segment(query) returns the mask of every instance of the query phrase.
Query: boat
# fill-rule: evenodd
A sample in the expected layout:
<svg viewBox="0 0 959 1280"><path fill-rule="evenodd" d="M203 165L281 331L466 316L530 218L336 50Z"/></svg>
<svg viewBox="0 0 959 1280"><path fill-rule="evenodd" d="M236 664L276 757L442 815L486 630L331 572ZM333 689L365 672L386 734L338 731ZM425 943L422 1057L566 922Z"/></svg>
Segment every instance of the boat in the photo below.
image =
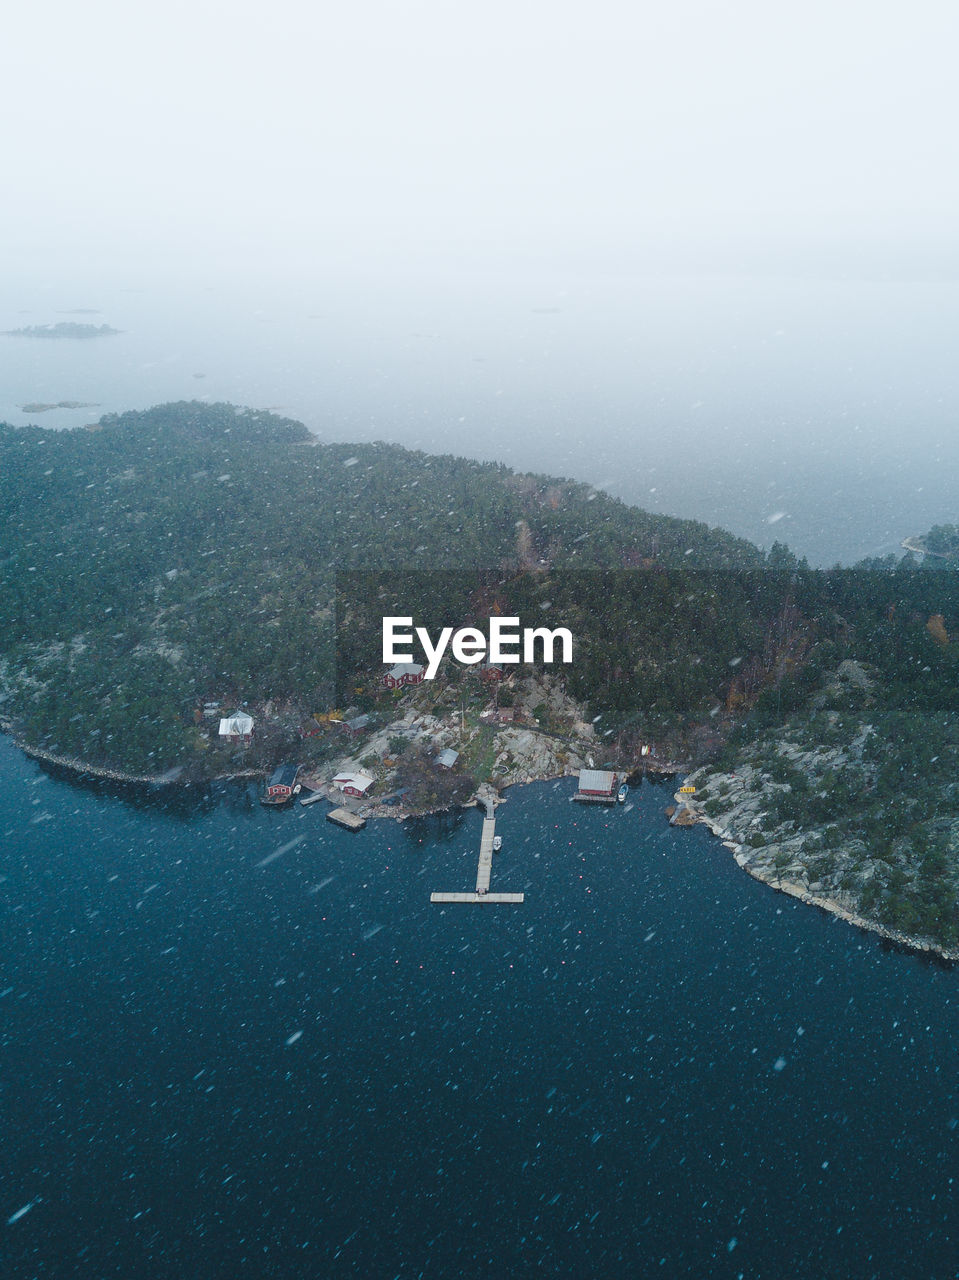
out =
<svg viewBox="0 0 959 1280"><path fill-rule="evenodd" d="M627 797L629 789L628 785L624 782L619 787L617 793L617 800L620 804L624 803Z"/></svg>
<svg viewBox="0 0 959 1280"><path fill-rule="evenodd" d="M502 847L502 837L498 835L493 836L492 848L494 852L499 852Z"/></svg>

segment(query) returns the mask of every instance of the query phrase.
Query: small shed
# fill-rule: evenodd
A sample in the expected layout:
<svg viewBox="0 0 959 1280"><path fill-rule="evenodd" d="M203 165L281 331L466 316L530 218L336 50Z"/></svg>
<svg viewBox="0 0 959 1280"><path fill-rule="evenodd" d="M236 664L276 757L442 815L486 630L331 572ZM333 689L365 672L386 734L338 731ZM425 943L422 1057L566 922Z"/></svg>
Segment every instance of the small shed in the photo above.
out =
<svg viewBox="0 0 959 1280"><path fill-rule="evenodd" d="M363 714L341 722L343 727L351 736L355 736L361 733L369 726L370 718L369 714Z"/></svg>
<svg viewBox="0 0 959 1280"><path fill-rule="evenodd" d="M450 769L455 765L459 757L459 753L451 748L447 748L440 752L436 757L436 763L443 768Z"/></svg>
<svg viewBox="0 0 959 1280"><path fill-rule="evenodd" d="M221 718L219 726L219 736L231 742L250 742L253 734L253 719L245 713L238 711L225 718Z"/></svg>
<svg viewBox="0 0 959 1280"><path fill-rule="evenodd" d="M359 797L365 796L374 782L374 778L361 772L344 772L333 777L332 784L348 795Z"/></svg>

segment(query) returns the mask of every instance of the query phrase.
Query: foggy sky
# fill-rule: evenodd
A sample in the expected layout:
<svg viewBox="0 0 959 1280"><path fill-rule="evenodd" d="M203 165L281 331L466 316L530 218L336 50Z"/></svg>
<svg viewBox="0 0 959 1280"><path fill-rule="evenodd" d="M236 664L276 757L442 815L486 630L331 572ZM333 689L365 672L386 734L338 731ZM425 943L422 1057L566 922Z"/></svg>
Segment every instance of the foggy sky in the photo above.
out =
<svg viewBox="0 0 959 1280"><path fill-rule="evenodd" d="M672 0L668 3L488 3L478 8L436 2L331 4L174 2L149 7L122 0L40 0L8 10L0 59L3 135L2 249L5 265L215 268L236 265L291 272L432 262L439 273L452 264L527 261L614 270L625 262L695 268L742 262L831 270L880 269L897 260L926 274L953 268L959 197L959 169L955 164L957 10L952 4L813 1L799 5Z"/></svg>
<svg viewBox="0 0 959 1280"><path fill-rule="evenodd" d="M55 321L75 307L95 308L125 334L107 344L7 344L0 353L0 417L23 424L29 401L84 400L110 412L194 396L283 409L328 439L383 439L586 480L651 509L720 524L766 545L779 536L818 563L896 550L902 537L957 518L953 478L959 465L959 377L953 352L959 305L959 167L954 163L959 9L950 3L847 0L633 3L438 3L277 4L40 0L5 12L1 48L0 328ZM45 414L46 426L82 426L84 409Z"/></svg>

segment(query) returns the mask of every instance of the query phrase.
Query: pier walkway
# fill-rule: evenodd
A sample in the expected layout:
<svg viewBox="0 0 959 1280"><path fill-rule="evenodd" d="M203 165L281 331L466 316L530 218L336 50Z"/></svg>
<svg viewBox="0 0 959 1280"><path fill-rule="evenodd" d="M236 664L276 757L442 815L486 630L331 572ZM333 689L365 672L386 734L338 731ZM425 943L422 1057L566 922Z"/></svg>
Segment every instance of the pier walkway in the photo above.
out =
<svg viewBox="0 0 959 1280"><path fill-rule="evenodd" d="M526 896L522 893L490 893L489 888L492 869L493 847L496 823L495 819L494 802L488 795L482 798L486 808L486 815L483 821L475 892L432 892L431 903L523 903Z"/></svg>

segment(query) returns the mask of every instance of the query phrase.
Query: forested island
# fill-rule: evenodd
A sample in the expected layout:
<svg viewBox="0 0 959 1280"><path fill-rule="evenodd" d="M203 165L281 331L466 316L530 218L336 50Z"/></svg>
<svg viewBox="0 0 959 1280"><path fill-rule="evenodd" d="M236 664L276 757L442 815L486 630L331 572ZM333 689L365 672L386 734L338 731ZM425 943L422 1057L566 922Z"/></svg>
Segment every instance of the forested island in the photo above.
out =
<svg viewBox="0 0 959 1280"><path fill-rule="evenodd" d="M21 405L21 412L32 415L60 409L98 408L95 402L84 402L73 400L63 400L55 403L39 402L31 402Z"/></svg>
<svg viewBox="0 0 959 1280"><path fill-rule="evenodd" d="M106 324L98 325L79 322L61 322L53 324L34 325L3 331L4 336L44 339L89 339L116 335L122 332Z"/></svg>
<svg viewBox="0 0 959 1280"><path fill-rule="evenodd" d="M270 413L190 402L102 419L94 431L1 426L0 712L25 747L127 774L200 778L297 759L317 773L348 754L386 787L403 786L425 806L458 800L478 781L505 783L586 763L700 769L686 814L721 830L755 874L842 904L848 911L945 948L959 944L959 782L959 577L905 556L846 570L813 571L778 544L769 553L700 523L650 515L579 483L385 445L322 444L299 423ZM384 690L379 625L384 612L415 613L425 625L477 625L495 613L518 614L533 625L569 626L577 639L570 667L536 665L492 682L448 659L434 682ZM220 718L242 707L257 721L248 741L222 741L215 731ZM461 753L451 773L437 771L431 747L446 744Z"/></svg>

